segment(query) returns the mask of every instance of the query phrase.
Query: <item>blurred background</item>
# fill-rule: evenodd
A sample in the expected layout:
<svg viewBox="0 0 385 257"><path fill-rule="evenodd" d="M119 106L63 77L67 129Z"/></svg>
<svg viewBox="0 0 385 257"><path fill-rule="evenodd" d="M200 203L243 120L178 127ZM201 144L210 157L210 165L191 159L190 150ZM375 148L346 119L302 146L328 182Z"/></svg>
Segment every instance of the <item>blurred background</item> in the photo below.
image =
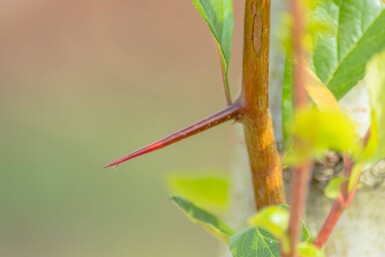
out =
<svg viewBox="0 0 385 257"><path fill-rule="evenodd" d="M88 257L148 256L187 257L212 257L217 253L218 242L189 221L170 202L164 180L168 173L177 171L194 173L206 170L226 173L231 168L233 147L238 142L229 123L165 149L131 161L115 169L102 169L108 162L221 109L225 103L216 53L211 35L189 0L178 1L166 0L159 2L151 0L54 0L0 0L0 256L9 257ZM236 22L234 48L230 73L233 97L237 95L241 71L242 1L235 1Z"/></svg>

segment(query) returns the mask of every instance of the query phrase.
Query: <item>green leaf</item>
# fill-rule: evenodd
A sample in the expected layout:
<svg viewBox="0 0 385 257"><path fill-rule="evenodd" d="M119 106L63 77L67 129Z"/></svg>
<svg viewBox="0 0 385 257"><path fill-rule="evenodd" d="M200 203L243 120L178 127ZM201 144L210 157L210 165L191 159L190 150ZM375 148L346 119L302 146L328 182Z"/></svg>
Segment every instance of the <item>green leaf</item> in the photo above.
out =
<svg viewBox="0 0 385 257"><path fill-rule="evenodd" d="M229 183L227 179L222 176L218 175L194 175L194 176L182 174L172 174L168 180L168 184L173 194L180 195L196 203L205 208L216 211L223 211L226 209L228 202L228 197Z"/></svg>
<svg viewBox="0 0 385 257"><path fill-rule="evenodd" d="M332 93L319 79L309 67L306 67L304 77L306 82L305 89L308 95L312 101L321 111L342 112L342 110L339 105L336 99ZM283 98L282 102L283 122L283 132L284 138L286 142L290 135L290 123L293 115L292 96L292 86L291 88L292 80L292 58L287 58L286 60L284 77Z"/></svg>
<svg viewBox="0 0 385 257"><path fill-rule="evenodd" d="M266 230L275 236L275 238L282 240L285 234L288 227L289 217L289 209L282 206L271 206L264 208L255 215L249 220L249 224Z"/></svg>
<svg viewBox="0 0 385 257"><path fill-rule="evenodd" d="M329 111L322 111L313 107L300 110L296 113L293 128L294 137L297 138L297 145L291 148L291 152L288 152L285 160L289 162L289 164L295 164L299 161L309 158L317 157L321 157L325 154L327 150L333 150L339 152L356 154L359 143L359 138L356 132L356 125L345 115L341 112Z"/></svg>
<svg viewBox="0 0 385 257"><path fill-rule="evenodd" d="M303 220L302 221L302 229L301 240L302 242L306 242L311 243L313 240L314 239L310 233L310 232L307 226Z"/></svg>
<svg viewBox="0 0 385 257"><path fill-rule="evenodd" d="M318 78L311 69L307 67L305 71L306 79L307 84L305 85L305 89L308 95L312 101L317 107L319 110L323 111L342 112L342 110L336 99L332 93Z"/></svg>
<svg viewBox="0 0 385 257"><path fill-rule="evenodd" d="M192 0L193 4L201 16L208 26L214 37L216 41L218 46L223 77L224 82L227 96L227 98L231 103L231 98L229 85L228 78L228 69L231 55L232 41L234 23L233 8L233 0Z"/></svg>
<svg viewBox="0 0 385 257"><path fill-rule="evenodd" d="M383 52L377 55L368 63L366 80L369 93L370 97L370 103L372 110L372 115L371 136L368 143L368 148L372 148L370 162L375 163L381 159L385 158L385 50Z"/></svg>
<svg viewBox="0 0 385 257"><path fill-rule="evenodd" d="M234 257L265 257L280 256L281 244L283 249L289 250L289 241L286 233L287 231L289 220L289 206L285 205L280 205L276 206L271 206L264 208L251 218L249 222L253 227L241 231L234 235L230 240L230 249ZM310 242L312 239L306 225L302 221L303 227L301 237L302 242Z"/></svg>
<svg viewBox="0 0 385 257"><path fill-rule="evenodd" d="M346 181L348 179L339 177L338 178L334 178L329 182L324 191L325 195L329 198L333 199L337 199L340 193L342 183Z"/></svg>
<svg viewBox="0 0 385 257"><path fill-rule="evenodd" d="M314 72L320 79L331 91L338 101L364 77L365 68L367 63L373 55L385 48L385 31L384 27L385 21L385 4L380 0L368 0L364 1L350 0L323 0L317 2L317 6L311 13L312 19L316 21L324 21L325 24L330 24L333 29L328 30L327 33L316 34L313 39L315 46L310 52L310 64ZM293 112L291 90L292 92L292 60L287 60L285 68L282 101L283 108L282 113L282 119L284 139L286 143L289 135L287 127L291 120ZM289 55L286 59L291 59Z"/></svg>
<svg viewBox="0 0 385 257"><path fill-rule="evenodd" d="M203 227L207 231L219 239L227 243L229 239L235 232L230 228L227 225L212 214L202 209L191 202L181 197L177 196L172 196L171 199L185 214L192 222L197 224Z"/></svg>
<svg viewBox="0 0 385 257"><path fill-rule="evenodd" d="M335 31L328 33L317 38L315 48L311 54L314 71L321 80L333 93L337 99L340 99L364 77L365 68L366 64L374 54L385 48L385 6L382 0L367 0L363 1L351 0L324 0L319 2L319 6L314 10L314 14L315 19L328 21L334 25Z"/></svg>
<svg viewBox="0 0 385 257"><path fill-rule="evenodd" d="M305 243L300 243L298 247L298 255L301 257L324 257L324 255L323 250L316 247L310 243L308 242L303 242Z"/></svg>
<svg viewBox="0 0 385 257"><path fill-rule="evenodd" d="M252 227L241 231L234 235L230 240L230 249L233 257L280 257L280 242L270 233L262 229L256 227Z"/></svg>
<svg viewBox="0 0 385 257"><path fill-rule="evenodd" d="M358 185L361 174L363 170L363 165L362 163L359 163L355 164L352 170L350 177L349 176L348 191L351 192L356 184L357 185Z"/></svg>

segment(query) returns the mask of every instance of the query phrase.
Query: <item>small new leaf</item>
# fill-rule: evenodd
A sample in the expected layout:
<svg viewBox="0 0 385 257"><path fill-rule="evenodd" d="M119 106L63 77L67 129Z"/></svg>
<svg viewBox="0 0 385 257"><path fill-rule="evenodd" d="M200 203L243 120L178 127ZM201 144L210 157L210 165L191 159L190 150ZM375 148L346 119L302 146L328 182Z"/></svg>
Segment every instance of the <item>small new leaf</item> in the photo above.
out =
<svg viewBox="0 0 385 257"><path fill-rule="evenodd" d="M234 231L230 228L222 221L212 214L202 209L191 202L181 197L177 196L172 196L171 199L184 213L192 222L197 224L203 227L204 229L217 238L226 243L228 242L230 237L234 234Z"/></svg>
<svg viewBox="0 0 385 257"><path fill-rule="evenodd" d="M275 236L275 238L282 240L286 232L288 227L289 217L289 209L282 206L271 206L264 208L255 215L249 220L249 224L266 230Z"/></svg>
<svg viewBox="0 0 385 257"><path fill-rule="evenodd" d="M356 126L348 117L341 112L323 111L313 107L300 110L296 113L293 128L292 126L293 136L297 138L295 147L290 148L285 157L285 162L292 165L297 163L302 160L315 157L321 157L329 150L345 153L356 154L359 143L359 138L356 132Z"/></svg>
<svg viewBox="0 0 385 257"><path fill-rule="evenodd" d="M342 183L346 181L346 178L333 178L328 184L325 189L324 192L327 197L331 199L337 199L340 194L341 188Z"/></svg>
<svg viewBox="0 0 385 257"><path fill-rule="evenodd" d="M233 8L233 0L192 0L193 4L201 16L208 26L214 37L218 46L223 77L223 81L224 81L227 100L230 105L231 102L231 97L228 79L228 69L230 61L232 44L233 29L234 25Z"/></svg>

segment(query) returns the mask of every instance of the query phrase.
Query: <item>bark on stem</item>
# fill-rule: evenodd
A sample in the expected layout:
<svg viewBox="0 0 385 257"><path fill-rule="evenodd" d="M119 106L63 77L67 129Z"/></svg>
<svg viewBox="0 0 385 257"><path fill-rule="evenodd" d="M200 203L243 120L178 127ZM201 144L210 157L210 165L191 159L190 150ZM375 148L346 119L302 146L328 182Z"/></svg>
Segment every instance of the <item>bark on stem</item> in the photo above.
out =
<svg viewBox="0 0 385 257"><path fill-rule="evenodd" d="M241 99L244 113L241 120L244 126L245 138L247 146L253 180L254 192L257 209L270 205L285 203L280 157L277 150L273 130L271 117L268 108L269 49L270 39L270 16L271 0L245 0L244 38L243 67L243 82Z"/></svg>

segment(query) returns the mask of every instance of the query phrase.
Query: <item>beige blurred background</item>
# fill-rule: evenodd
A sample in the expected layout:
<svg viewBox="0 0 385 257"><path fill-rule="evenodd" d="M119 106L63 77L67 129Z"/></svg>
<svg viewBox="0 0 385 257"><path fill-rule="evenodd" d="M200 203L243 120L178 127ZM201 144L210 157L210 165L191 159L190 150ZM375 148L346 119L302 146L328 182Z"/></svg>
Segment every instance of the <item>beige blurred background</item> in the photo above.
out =
<svg viewBox="0 0 385 257"><path fill-rule="evenodd" d="M142 257L154 256L167 257L212 257L217 253L217 241L187 220L169 201L164 179L169 171L198 172L204 170L227 172L231 168L233 147L237 143L230 123L163 150L131 161L115 170L101 168L108 162L222 108L225 104L215 49L210 34L189 0L176 1L126 0L73 0L0 0L0 256L9 257L107 257L129 256ZM230 76L234 97L240 80L242 7L244 1L235 1L236 25L233 57Z"/></svg>

